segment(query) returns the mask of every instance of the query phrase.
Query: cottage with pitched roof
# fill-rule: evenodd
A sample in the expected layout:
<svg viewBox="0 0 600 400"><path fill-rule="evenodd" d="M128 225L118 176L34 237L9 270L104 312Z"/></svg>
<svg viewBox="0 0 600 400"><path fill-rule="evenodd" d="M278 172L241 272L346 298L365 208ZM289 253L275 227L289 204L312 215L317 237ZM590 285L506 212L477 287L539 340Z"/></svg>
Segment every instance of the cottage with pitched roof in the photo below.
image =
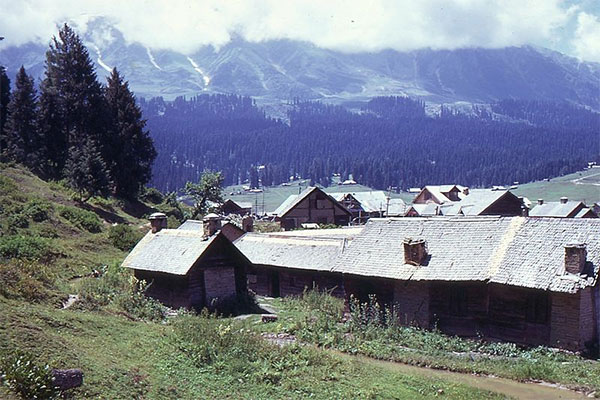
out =
<svg viewBox="0 0 600 400"><path fill-rule="evenodd" d="M343 226L348 225L352 214L342 205L331 196L317 187L309 187L297 195L291 195L275 210L274 214L284 230L289 230L298 228L304 223L333 224Z"/></svg>
<svg viewBox="0 0 600 400"><path fill-rule="evenodd" d="M166 215L156 212L150 217L152 229L135 247L123 262L123 266L134 270L136 278L144 280L149 284L146 294L173 308L186 308L199 310L205 307L218 308L219 303L232 299L244 297L247 293L246 270L250 265L249 261L231 242L221 228L220 218L214 214L205 216L201 230L196 221L185 224L179 229L166 229Z"/></svg>
<svg viewBox="0 0 600 400"><path fill-rule="evenodd" d="M382 301L394 306L402 322L426 328L436 327L446 333L467 336L480 336L532 345L548 345L577 350L593 347L598 339L599 318L597 277L600 264L600 220L586 219L542 219L518 217L437 217L424 218L372 219L341 255L331 271L343 273L345 293L364 299L367 294L374 294Z"/></svg>

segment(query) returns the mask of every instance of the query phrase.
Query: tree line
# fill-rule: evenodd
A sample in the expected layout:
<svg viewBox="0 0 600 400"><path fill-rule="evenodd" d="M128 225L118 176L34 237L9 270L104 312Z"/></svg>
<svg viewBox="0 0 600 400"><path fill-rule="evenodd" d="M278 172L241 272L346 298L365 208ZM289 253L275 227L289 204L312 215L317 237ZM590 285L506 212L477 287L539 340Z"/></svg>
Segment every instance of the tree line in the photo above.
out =
<svg viewBox="0 0 600 400"><path fill-rule="evenodd" d="M15 77L14 90L10 91L10 82L3 67L0 67L0 76L2 91L0 98L0 155L3 159L21 163L42 178L56 180L65 179L79 194L79 200L86 200L91 196L112 194L128 198L135 197L150 180L152 164L157 155L141 111L127 83L115 68L104 86L98 81L92 61L81 39L72 28L65 24L51 41L46 56L45 77L37 89L33 79L22 66Z"/></svg>
<svg viewBox="0 0 600 400"><path fill-rule="evenodd" d="M356 113L339 106L296 100L291 103L287 123L267 117L248 97L206 94L189 99L180 98L170 103L158 98L140 102L158 151L152 184L162 190L176 190L183 187L187 181L196 181L205 168L223 171L226 186L249 181L253 187L260 181L263 185L273 185L288 181L291 176L311 179L312 183L330 184L332 175L339 172L344 180L351 175L358 182L378 189L420 187L426 184L459 183L475 187L526 182L565 174L585 167L588 161L597 161L600 139L597 134L600 118L597 113L565 103L523 100L506 100L484 107L475 107L471 116L443 106L438 116L427 115L424 102L400 97L383 97L372 99Z"/></svg>

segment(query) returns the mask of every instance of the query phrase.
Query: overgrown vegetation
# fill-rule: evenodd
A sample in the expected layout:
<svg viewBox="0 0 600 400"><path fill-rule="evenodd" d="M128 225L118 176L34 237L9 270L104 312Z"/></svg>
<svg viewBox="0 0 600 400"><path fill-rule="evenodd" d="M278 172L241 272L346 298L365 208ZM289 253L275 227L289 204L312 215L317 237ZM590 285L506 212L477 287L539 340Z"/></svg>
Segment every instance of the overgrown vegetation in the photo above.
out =
<svg viewBox="0 0 600 400"><path fill-rule="evenodd" d="M47 364L43 365L39 365L31 354L20 351L15 351L5 354L0 354L0 384L4 385L25 399L34 399L51 400L59 397L60 392L54 385L53 379L50 368Z"/></svg>
<svg viewBox="0 0 600 400"><path fill-rule="evenodd" d="M140 231L135 229L128 225L122 224L118 224L120 225L112 226L109 230L109 238L114 246L121 250L126 251L130 251L137 243L143 236Z"/></svg>
<svg viewBox="0 0 600 400"><path fill-rule="evenodd" d="M61 216L70 222L77 227L85 230L92 233L99 233L102 229L102 224L100 220L96 214L90 211L85 210L77 207L67 206L63 206L59 212L60 216Z"/></svg>
<svg viewBox="0 0 600 400"><path fill-rule="evenodd" d="M600 364L594 360L585 359L574 353L543 347L523 348L511 343L490 342L480 339L468 339L445 335L436 330L430 331L398 324L400 320L393 310L382 308L373 296L366 304L355 300L351 302L349 315L342 316L343 302L316 288L305 292L302 296L281 299L277 302L281 308L280 320L277 324L261 325L261 330L281 332L293 335L299 340L348 353L415 365L463 372L494 375L519 380L540 380L565 384L571 387L591 391L600 390Z"/></svg>

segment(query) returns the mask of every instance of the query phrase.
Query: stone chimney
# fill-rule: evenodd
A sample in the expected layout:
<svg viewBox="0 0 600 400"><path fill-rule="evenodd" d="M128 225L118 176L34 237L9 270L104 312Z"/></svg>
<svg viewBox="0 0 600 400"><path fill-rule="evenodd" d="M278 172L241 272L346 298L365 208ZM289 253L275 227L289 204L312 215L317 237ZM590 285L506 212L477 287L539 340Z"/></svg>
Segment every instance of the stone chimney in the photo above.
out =
<svg viewBox="0 0 600 400"><path fill-rule="evenodd" d="M160 232L163 228L167 228L167 216L163 213L158 212L151 214L149 217L150 222L152 231L152 233L156 233Z"/></svg>
<svg viewBox="0 0 600 400"><path fill-rule="evenodd" d="M253 217L249 215L247 215L242 218L242 229L246 232L253 232Z"/></svg>
<svg viewBox="0 0 600 400"><path fill-rule="evenodd" d="M544 200L542 199L538 199L537 202L538 205L542 205L544 204Z"/></svg>
<svg viewBox="0 0 600 400"><path fill-rule="evenodd" d="M569 273L576 274L580 274L584 271L586 263L586 258L587 254L586 245L581 243L575 243L573 244L569 244L565 246L565 271Z"/></svg>
<svg viewBox="0 0 600 400"><path fill-rule="evenodd" d="M427 254L426 241L422 239L415 239L407 238L403 240L404 254L404 258L405 264L418 265L422 265L426 258Z"/></svg>
<svg viewBox="0 0 600 400"><path fill-rule="evenodd" d="M562 204L566 204L568 202L568 198L566 197L561 197L560 199L560 203Z"/></svg>
<svg viewBox="0 0 600 400"><path fill-rule="evenodd" d="M221 229L221 223L222 219L218 214L210 213L203 217L203 228L204 236L209 237L215 234L219 230Z"/></svg>
<svg viewBox="0 0 600 400"><path fill-rule="evenodd" d="M469 195L469 188L467 187L466 186L463 190L463 194L466 196Z"/></svg>
<svg viewBox="0 0 600 400"><path fill-rule="evenodd" d="M521 207L521 216L525 217L529 217L529 209L524 203Z"/></svg>

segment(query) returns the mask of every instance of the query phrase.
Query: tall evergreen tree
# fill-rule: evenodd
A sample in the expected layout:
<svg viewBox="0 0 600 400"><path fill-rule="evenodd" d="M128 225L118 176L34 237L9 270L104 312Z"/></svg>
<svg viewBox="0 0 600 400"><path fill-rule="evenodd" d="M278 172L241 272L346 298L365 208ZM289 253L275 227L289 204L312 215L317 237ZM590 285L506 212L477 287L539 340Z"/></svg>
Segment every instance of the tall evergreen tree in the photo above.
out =
<svg viewBox="0 0 600 400"><path fill-rule="evenodd" d="M27 75L25 69L22 65L16 76L15 84L15 88L8 106L8 116L5 127L6 147L6 153L9 158L18 162L22 163L31 169L33 169L39 164L40 156L43 152L43 147L40 142L38 134L36 121L37 111L37 97L33 78Z"/></svg>
<svg viewBox="0 0 600 400"><path fill-rule="evenodd" d="M65 171L68 182L77 192L79 196L79 201L85 202L95 195L105 196L109 194L109 185L110 183L106 166L98 149L98 146L91 137L87 137L86 141L83 145L73 146L69 149L69 157L66 163Z"/></svg>
<svg viewBox="0 0 600 400"><path fill-rule="evenodd" d="M145 128L146 121L142 117L142 113L135 101L134 95L129 89L128 84L119 74L115 67L108 79L108 85L105 91L105 95L110 117L110 127L104 145L104 158L107 163L117 196L132 197L137 195L141 188L151 179L151 169L156 153L153 142Z"/></svg>
<svg viewBox="0 0 600 400"><path fill-rule="evenodd" d="M8 104L10 100L10 81L6 73L5 67L0 65L0 160L3 152L6 148L6 144L4 132L4 127L6 122L7 116L7 110Z"/></svg>
<svg viewBox="0 0 600 400"><path fill-rule="evenodd" d="M68 138L62 128L62 121L58 103L59 99L54 88L47 86L49 81L45 80L42 84L41 93L39 100L39 105L38 120L37 124L46 154L45 159L40 161L39 172L42 177L48 179L58 179L62 177L63 172L68 155Z"/></svg>
<svg viewBox="0 0 600 400"><path fill-rule="evenodd" d="M93 64L83 43L77 34L66 23L58 32L58 38L54 37L46 54L46 74L42 86L42 113L46 115L45 122L42 126L44 135L51 137L63 147L49 153L53 156L58 157L64 156L68 148L86 146L94 143L102 145L106 122L105 104L102 87L97 80ZM50 160L52 165L63 166L65 157Z"/></svg>

